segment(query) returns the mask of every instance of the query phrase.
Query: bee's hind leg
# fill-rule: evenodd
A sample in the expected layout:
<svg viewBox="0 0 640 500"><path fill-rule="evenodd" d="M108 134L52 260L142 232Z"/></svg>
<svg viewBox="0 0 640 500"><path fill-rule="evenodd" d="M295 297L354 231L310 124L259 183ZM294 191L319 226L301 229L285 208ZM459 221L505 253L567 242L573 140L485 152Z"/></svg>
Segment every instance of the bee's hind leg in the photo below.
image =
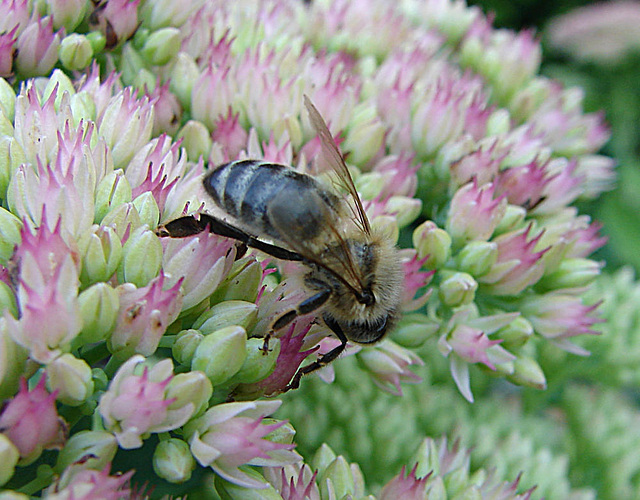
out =
<svg viewBox="0 0 640 500"><path fill-rule="evenodd" d="M341 343L333 349L323 355L317 360L299 369L294 376L289 384L285 388L283 392L299 388L301 378L305 375L313 372L327 365L340 356L345 349L347 344L347 338L339 325L331 318L326 316L323 318L327 325L337 336Z"/></svg>

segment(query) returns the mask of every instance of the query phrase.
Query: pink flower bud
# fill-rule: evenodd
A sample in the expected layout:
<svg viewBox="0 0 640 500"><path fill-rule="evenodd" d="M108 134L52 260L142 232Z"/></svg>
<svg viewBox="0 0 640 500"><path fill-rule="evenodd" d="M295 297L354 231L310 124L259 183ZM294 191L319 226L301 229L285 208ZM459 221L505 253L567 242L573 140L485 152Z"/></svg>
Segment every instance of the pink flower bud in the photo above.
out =
<svg viewBox="0 0 640 500"><path fill-rule="evenodd" d="M155 352L162 336L165 332L167 327L178 317L182 302L182 295L180 291L182 280L178 280L169 290L163 290L165 275L161 274L145 287L137 288L130 283L122 285L117 289L120 297L120 310L115 328L108 341L109 349L120 356L126 357L138 352L147 357Z"/></svg>
<svg viewBox="0 0 640 500"><path fill-rule="evenodd" d="M0 415L0 431L7 436L18 449L23 462L30 462L34 460L46 449L60 448L66 440L66 423L58 416L55 403L56 393L50 394L45 389L45 377L43 376L35 387L29 392L26 380L22 379L20 385L20 390L16 396L8 402Z"/></svg>
<svg viewBox="0 0 640 500"><path fill-rule="evenodd" d="M416 477L418 463L416 463L410 472L405 477L406 469L405 465L402 467L401 472L385 485L380 493L379 500L394 500L398 499L415 500L420 500L424 499L426 494L425 490L427 481L430 475L428 475L420 479Z"/></svg>
<svg viewBox="0 0 640 500"><path fill-rule="evenodd" d="M11 30L12 31L0 33L0 77L6 78L13 74L13 70L12 68L16 50L14 46L17 40L18 25Z"/></svg>
<svg viewBox="0 0 640 500"><path fill-rule="evenodd" d="M54 34L53 29L53 18L48 16L44 18L37 17L35 22L31 22L18 37L17 44L16 70L23 77L43 76L48 74L56 62L58 57L58 48L60 44L61 36L59 32Z"/></svg>
<svg viewBox="0 0 640 500"><path fill-rule="evenodd" d="M93 24L99 27L100 31L105 35L107 42L107 47L112 48L122 43L130 38L135 32L138 26L138 18L137 11L140 0L111 0L103 4L99 4L94 10L90 17Z"/></svg>
<svg viewBox="0 0 640 500"><path fill-rule="evenodd" d="M214 125L212 136L213 140L221 145L225 157L230 160L237 158L240 152L245 149L247 145L248 135L246 131L239 123L239 113L234 114L230 106L226 116L219 116Z"/></svg>

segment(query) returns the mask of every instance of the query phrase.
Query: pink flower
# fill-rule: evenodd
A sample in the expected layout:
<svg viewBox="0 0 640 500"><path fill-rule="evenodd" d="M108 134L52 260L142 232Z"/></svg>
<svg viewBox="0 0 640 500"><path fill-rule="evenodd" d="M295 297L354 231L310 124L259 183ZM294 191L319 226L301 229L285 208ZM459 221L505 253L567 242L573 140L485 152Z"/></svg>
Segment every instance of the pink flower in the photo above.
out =
<svg viewBox="0 0 640 500"><path fill-rule="evenodd" d="M521 308L522 313L531 323L537 333L570 352L583 355L587 354L584 350L567 341L571 337L584 334L598 334L592 327L597 323L605 320L592 316L601 303L588 306L583 304L582 298L559 291L549 293L545 295L536 295L525 298L522 303Z"/></svg>
<svg viewBox="0 0 640 500"><path fill-rule="evenodd" d="M168 386L173 378L173 362L169 359L164 359L151 368L144 364L145 359L140 355L135 355L126 361L118 370L107 390L100 399L98 409L107 429L115 434L121 448L130 449L142 446L142 441L152 433L166 432L182 426L196 411L195 405L190 401L176 408L171 406L177 399L168 397Z"/></svg>
<svg viewBox="0 0 640 500"><path fill-rule="evenodd" d="M416 472L419 465L416 463L409 473L405 477L406 469L405 465L402 467L401 472L385 485L380 493L379 500L396 500L400 499L407 500L424 500L426 493L426 484L431 473L419 480L416 476Z"/></svg>
<svg viewBox="0 0 640 500"><path fill-rule="evenodd" d="M424 363L416 354L396 344L390 340L385 340L379 344L363 349L359 354L359 359L370 374L376 386L385 391L398 396L402 395L401 383L418 383L423 379L409 370L410 365L417 365L422 366Z"/></svg>
<svg viewBox="0 0 640 500"><path fill-rule="evenodd" d="M202 122L206 125L209 130L213 130L217 121L228 114L229 109L233 103L233 99L237 91L236 86L236 82L232 75L229 67L219 67L211 63L201 74L199 78L193 83L193 87L191 95L191 110L193 118Z"/></svg>
<svg viewBox="0 0 640 500"><path fill-rule="evenodd" d="M226 159L231 160L236 159L241 151L246 148L248 137L248 133L239 123L239 113L234 114L230 106L226 116L219 116L214 125L212 135L213 140L219 144L222 148Z"/></svg>
<svg viewBox="0 0 640 500"><path fill-rule="evenodd" d="M29 463L38 458L44 449L61 448L66 440L66 423L58 416L55 403L56 393L50 394L45 389L46 376L42 376L36 386L29 392L26 379L22 379L20 383L20 389L17 395L7 403L0 415L0 431L7 436L18 449L23 462Z"/></svg>
<svg viewBox="0 0 640 500"><path fill-rule="evenodd" d="M30 23L19 36L16 44L17 54L15 63L16 71L23 77L30 77L47 75L53 67L58 58L58 48L60 44L61 37L60 32L54 34L53 29L53 18L49 16L43 18L37 17L35 21Z"/></svg>
<svg viewBox="0 0 640 500"><path fill-rule="evenodd" d="M308 464L293 464L282 467L264 467L264 474L267 479L281 495L283 500L320 500L320 494L316 479L318 472L317 470L313 472Z"/></svg>
<svg viewBox="0 0 640 500"><path fill-rule="evenodd" d="M163 289L166 278L162 272L158 277L154 278L146 287L136 288L132 283L126 283L117 288L120 299L120 307L115 328L108 341L109 349L120 356L126 357L136 353L148 356L155 352L161 339L167 328L177 317L181 309L182 297L180 289L183 279L179 279L168 291Z"/></svg>
<svg viewBox="0 0 640 500"><path fill-rule="evenodd" d="M405 284L402 303L404 311L412 311L418 309L423 306L431 295L432 290L428 290L419 297L415 297L418 291L428 285L436 271L420 271L430 256L426 256L422 259L419 259L416 251L411 249L402 250L403 256L402 262L405 274Z"/></svg>
<svg viewBox="0 0 640 500"><path fill-rule="evenodd" d="M488 273L478 279L481 283L487 284L491 293L498 295L515 295L539 280L544 271L544 265L541 259L547 250L535 251L538 242L542 236L542 232L527 242L533 225L529 225L527 228L499 236L493 240L498 246L498 255L497 260Z"/></svg>
<svg viewBox="0 0 640 500"><path fill-rule="evenodd" d="M499 344L501 340L491 341L483 331L462 324L457 326L448 335L446 341L451 348L460 358L469 363L482 363L493 370L496 370L488 356L487 351L493 346Z"/></svg>
<svg viewBox="0 0 640 500"><path fill-rule="evenodd" d="M174 283L181 282L183 294L182 309L187 310L195 306L211 295L228 274L236 256L236 246L235 241L209 233L202 233L196 236L187 238L161 238L163 249L163 270L168 276L168 286Z"/></svg>
<svg viewBox="0 0 640 500"><path fill-rule="evenodd" d="M268 483L257 480L243 472L239 467L244 464L263 466L281 466L301 461L299 455L293 451L294 445L270 441L267 436L284 425L285 421L269 424L262 424L263 419L277 410L282 401L274 400L270 401L241 402L220 404L211 408L202 416L188 423L185 427L185 435L189 437L191 451L198 462L205 467L210 467L219 475L226 480L244 487L261 489L268 487Z"/></svg>
<svg viewBox="0 0 640 500"><path fill-rule="evenodd" d="M14 46L17 40L18 25L11 30L12 31L0 33L0 77L6 78L13 74L12 68L16 50Z"/></svg>
<svg viewBox="0 0 640 500"><path fill-rule="evenodd" d="M499 153L496 141L488 147L478 149L453 162L450 167L453 186L458 187L466 184L475 179L478 185L482 186L493 181L498 173L500 166L507 153Z"/></svg>
<svg viewBox="0 0 640 500"><path fill-rule="evenodd" d="M478 187L475 178L473 182L462 187L452 197L446 227L455 244L463 244L471 240L488 240L503 217L505 213L507 202L504 196L499 196L494 199L494 187L491 183Z"/></svg>
<svg viewBox="0 0 640 500"><path fill-rule="evenodd" d="M25 29L29 22L30 18L30 8L28 0L2 0L2 9L3 15L0 19L0 32L7 33L17 28L17 33L18 35Z"/></svg>
<svg viewBox="0 0 640 500"><path fill-rule="evenodd" d="M145 85L145 93L154 104L154 123L152 132L152 136L156 137L161 134L176 134L180 125L182 113L182 108L175 94L170 91L168 82L161 84L158 77L154 88L150 91Z"/></svg>
<svg viewBox="0 0 640 500"><path fill-rule="evenodd" d="M108 465L100 471L89 469L83 469L79 470L72 467L66 468L59 479L46 490L45 497L52 500L90 500L94 499L109 500L120 500L124 498L134 498L129 482L135 471L131 470L120 475L109 476Z"/></svg>

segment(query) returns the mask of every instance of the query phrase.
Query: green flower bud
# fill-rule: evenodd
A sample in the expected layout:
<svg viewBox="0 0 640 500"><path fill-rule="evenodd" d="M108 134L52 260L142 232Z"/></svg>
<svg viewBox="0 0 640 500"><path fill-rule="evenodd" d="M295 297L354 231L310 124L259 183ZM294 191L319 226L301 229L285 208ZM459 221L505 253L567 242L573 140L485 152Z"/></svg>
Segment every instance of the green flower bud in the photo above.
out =
<svg viewBox="0 0 640 500"><path fill-rule="evenodd" d="M171 483L182 483L190 479L192 473L196 466L195 460L189 449L189 445L183 440L175 438L171 438L159 442L155 449L152 460L154 472L160 477Z"/></svg>
<svg viewBox="0 0 640 500"><path fill-rule="evenodd" d="M91 63L94 54L91 43L86 36L76 33L71 33L62 40L58 49L59 59L65 68L72 71L85 69Z"/></svg>
<svg viewBox="0 0 640 500"><path fill-rule="evenodd" d="M141 194L133 200L133 204L136 208L140 217L141 222L150 227L157 227L160 216L160 211L156 201L151 192L148 191Z"/></svg>
<svg viewBox="0 0 640 500"><path fill-rule="evenodd" d="M26 162L26 158L23 149L13 136L13 130L11 130L8 135L0 136L0 197L6 198L7 194L7 190L12 175L20 164ZM0 126L0 134L3 133Z"/></svg>
<svg viewBox="0 0 640 500"><path fill-rule="evenodd" d="M420 213L422 208L422 204L421 200L404 196L391 196L386 204L386 210L389 212L394 214L400 228L407 226L417 218Z"/></svg>
<svg viewBox="0 0 640 500"><path fill-rule="evenodd" d="M122 48L122 53L120 61L120 66L119 68L121 72L123 81L129 84L133 82L137 74L141 71L145 69L145 60L141 55L134 47L132 43L126 42Z"/></svg>
<svg viewBox="0 0 640 500"><path fill-rule="evenodd" d="M174 60L174 63L170 73L169 83L169 87L172 93L176 95L180 103L185 110L190 109L192 88L194 83L200 75L200 71L197 64L191 56L184 52L179 52ZM189 153L189 158L193 158Z"/></svg>
<svg viewBox="0 0 640 500"><path fill-rule="evenodd" d="M90 232L86 232L79 237L78 245L82 261L80 280L84 286L94 283L106 281L113 275L117 268L122 257L122 244L115 231L111 226L94 226Z"/></svg>
<svg viewBox="0 0 640 500"><path fill-rule="evenodd" d="M131 202L132 198L132 189L122 170L118 169L106 175L99 183L96 191L95 214L94 222L100 223L103 219L113 208L125 203Z"/></svg>
<svg viewBox="0 0 640 500"><path fill-rule="evenodd" d="M330 463L319 477L318 481L322 498L330 498L328 483L330 481L335 493L335 498L343 498L347 495L355 495L356 491L356 487L350 465L343 456L338 456L335 460Z"/></svg>
<svg viewBox="0 0 640 500"><path fill-rule="evenodd" d="M75 126L77 126L81 120L88 120L95 121L96 111L95 102L90 94L84 90L71 96L70 105L72 112Z"/></svg>
<svg viewBox="0 0 640 500"><path fill-rule="evenodd" d="M71 80L64 72L58 69L55 69L48 81L43 91L43 101L47 100L53 92L53 91L57 89L54 105L55 109L59 110L61 101L65 92L68 92L69 96L75 94L75 89Z"/></svg>
<svg viewBox="0 0 640 500"><path fill-rule="evenodd" d="M87 469L102 470L106 465L111 463L116 453L118 446L115 436L111 433L104 431L92 431L85 430L72 434L59 454L55 467L55 471L59 474L63 472L66 468L83 460L83 467Z"/></svg>
<svg viewBox="0 0 640 500"><path fill-rule="evenodd" d="M172 356L181 364L189 366L191 365L192 359L198 345L204 337L202 333L195 329L191 329L187 330L183 330L179 332L172 347Z"/></svg>
<svg viewBox="0 0 640 500"><path fill-rule="evenodd" d="M546 389L546 379L543 370L536 361L531 358L518 356L518 357L514 362L514 372L506 378L513 383L524 386L542 390Z"/></svg>
<svg viewBox="0 0 640 500"><path fill-rule="evenodd" d="M131 84L142 92L145 92L145 87L150 91L156 88L157 77L150 71L146 69L142 69L135 76Z"/></svg>
<svg viewBox="0 0 640 500"><path fill-rule="evenodd" d="M121 283L132 283L138 287L143 287L147 285L151 279L158 275L161 268L162 260L162 246L160 241L154 232L143 226L133 232L123 247L123 255L117 271L118 278Z"/></svg>
<svg viewBox="0 0 640 500"><path fill-rule="evenodd" d="M323 474L325 470L337 457L334 451L324 442L316 452L312 460L312 468L318 470L318 474Z"/></svg>
<svg viewBox="0 0 640 500"><path fill-rule="evenodd" d="M362 104L355 108L348 127L347 134L343 147L344 150L350 152L349 157L350 162L356 165L365 165L379 152L384 140L385 130L374 106Z"/></svg>
<svg viewBox="0 0 640 500"><path fill-rule="evenodd" d="M475 500L475 498L482 500L481 496L470 494L470 492L464 490L468 486L469 476L467 467L460 467L444 475L444 484L447 492L451 497L460 498L460 500Z"/></svg>
<svg viewBox="0 0 640 500"><path fill-rule="evenodd" d="M0 461L0 486L8 482L13 476L18 459L20 458L18 449L13 444L4 434L0 434L0 457L3 457Z"/></svg>
<svg viewBox="0 0 640 500"><path fill-rule="evenodd" d="M164 65L171 61L176 55L180 48L180 32L177 28L167 27L154 32L147 38L141 51L142 56L151 64L158 66Z"/></svg>
<svg viewBox="0 0 640 500"><path fill-rule="evenodd" d="M418 466L416 470L415 477L423 477L430 473L431 473L435 476L439 476L441 471L440 468L440 455L438 445L433 439L427 438L423 440L415 454L413 462L417 462Z"/></svg>
<svg viewBox="0 0 640 500"><path fill-rule="evenodd" d="M294 428L291 424L287 422L268 434L268 438L270 442L289 445L294 443L294 439L296 434L296 430ZM277 419L273 418L264 418L262 422L267 425L280 423L281 421Z"/></svg>
<svg viewBox="0 0 640 500"><path fill-rule="evenodd" d="M18 317L18 309L17 304L16 297L11 287L4 282L0 280L0 313L1 313L7 310L14 317Z"/></svg>
<svg viewBox="0 0 640 500"><path fill-rule="evenodd" d="M448 500L449 497L442 477L437 475L433 480L429 482L429 487L428 496L429 500Z"/></svg>
<svg viewBox="0 0 640 500"><path fill-rule="evenodd" d="M492 112L487 121L487 129L485 135L488 137L505 134L511 130L511 118L509 113L505 108L500 108Z"/></svg>
<svg viewBox="0 0 640 500"><path fill-rule="evenodd" d="M0 78L0 110L6 119L11 123L13 123L15 116L15 104L16 96L15 92L11 86L4 78Z"/></svg>
<svg viewBox="0 0 640 500"><path fill-rule="evenodd" d="M248 488L229 482L217 475L215 475L214 483L216 492L220 495L221 500L283 500L283 498L270 483L266 482L265 478L256 470L246 466L240 466L241 471L257 481L263 482L267 487L262 489Z"/></svg>
<svg viewBox="0 0 640 500"><path fill-rule="evenodd" d="M475 277L479 277L484 275L490 270L497 260L497 245L495 242L479 241L472 241L463 247L456 257L458 269L462 271L470 274Z"/></svg>
<svg viewBox="0 0 640 500"><path fill-rule="evenodd" d="M0 113L0 136L14 137L14 130L13 123L8 120L3 113Z"/></svg>
<svg viewBox="0 0 640 500"><path fill-rule="evenodd" d="M59 391L56 397L58 401L71 406L78 406L89 398L93 393L94 387L91 369L87 363L82 359L75 358L72 354L66 353L47 365L46 373L47 375L47 386L51 392L55 391Z"/></svg>
<svg viewBox="0 0 640 500"><path fill-rule="evenodd" d="M13 254L16 246L21 243L21 235L22 223L19 218L4 208L0 206L0 262L6 263Z"/></svg>
<svg viewBox="0 0 640 500"><path fill-rule="evenodd" d="M199 370L204 372L214 386L220 385L228 380L240 370L247 356L246 343L246 331L241 326L228 326L206 336L200 343L196 349L191 366L193 370Z"/></svg>
<svg viewBox="0 0 640 500"><path fill-rule="evenodd" d="M102 52L106 45L106 38L102 32L98 31L93 31L86 34L86 37L92 46L92 50L94 54L98 54Z"/></svg>
<svg viewBox="0 0 640 500"><path fill-rule="evenodd" d="M507 204L505 214L494 231L494 237L501 234L514 230L521 226L527 213L525 208L518 206Z"/></svg>
<svg viewBox="0 0 640 500"><path fill-rule="evenodd" d="M602 264L589 259L581 258L571 258L561 261L557 269L543 277L539 284L544 290L584 287L592 283L599 274L602 267Z"/></svg>
<svg viewBox="0 0 640 500"><path fill-rule="evenodd" d="M432 269L440 268L448 259L451 251L451 238L446 231L436 226L435 222L429 221L425 221L416 228L413 233L413 244L418 253L418 257L421 259L428 256L425 266Z"/></svg>
<svg viewBox="0 0 640 500"><path fill-rule="evenodd" d="M364 199L370 200L375 198L379 195L386 183L384 176L379 172L368 172L361 175L356 179L354 181L358 192L362 197Z"/></svg>
<svg viewBox="0 0 640 500"><path fill-rule="evenodd" d="M119 297L117 291L107 284L103 282L99 282L88 288L79 294L78 299L81 314L83 321L83 327L78 337L78 341L84 343L92 343L104 340L114 328L119 310Z"/></svg>
<svg viewBox="0 0 640 500"><path fill-rule="evenodd" d="M451 307L456 307L469 304L474 300L478 284L470 274L459 272L452 273L448 272L443 274L446 278L440 283L439 292L439 297L443 303Z"/></svg>
<svg viewBox="0 0 640 500"><path fill-rule="evenodd" d="M6 321L0 318L0 400L4 400L14 396L18 389L20 378L28 372L25 368L28 357L28 351L13 340L7 331Z"/></svg>
<svg viewBox="0 0 640 500"><path fill-rule="evenodd" d="M501 345L501 346L508 350L516 349L524 345L534 334L534 329L530 322L522 316L520 316L506 326L500 329L496 332L495 337L505 340Z"/></svg>
<svg viewBox="0 0 640 500"><path fill-rule="evenodd" d="M132 203L125 203L117 206L106 215L102 220L102 226L110 226L114 228L119 239L122 239L127 232L131 232L140 228L142 225L138 211Z"/></svg>
<svg viewBox="0 0 640 500"><path fill-rule="evenodd" d="M247 357L244 363L238 372L233 376L232 381L233 384L237 383L252 384L264 379L270 375L275 368L277 359L280 352L280 343L279 339L270 339L269 344L269 349L265 355L264 348L264 339L260 338L251 338L247 340L246 350L247 352Z"/></svg>
<svg viewBox="0 0 640 500"><path fill-rule="evenodd" d="M196 161L199 157L207 158L212 146L212 141L210 132L202 122L194 120L189 120L180 130L177 135L177 139L183 139L182 146L186 149L189 160Z"/></svg>
<svg viewBox="0 0 640 500"><path fill-rule="evenodd" d="M372 229L378 234L384 234L387 239L391 242L396 243L399 237L400 230L399 229L398 223L395 217L388 215L381 215L371 220L371 225Z"/></svg>
<svg viewBox="0 0 640 500"><path fill-rule="evenodd" d="M421 313L414 313L412 314L404 314L401 319L398 326L391 335L393 340L402 346L408 348L416 348L421 346L428 339L436 335L440 327L440 323Z"/></svg>
<svg viewBox="0 0 640 500"><path fill-rule="evenodd" d="M257 319L258 307L255 303L248 302L240 300L227 300L215 305L205 312L194 322L193 327L200 330L205 335L227 326L234 325L242 326L245 330L250 330L255 324Z"/></svg>
<svg viewBox="0 0 640 500"><path fill-rule="evenodd" d="M252 256L248 256L235 262L234 263L230 272L225 280L217 289L211 297L211 303L233 300L244 300L250 302L255 302L262 279L262 269L259 262Z"/></svg>
<svg viewBox="0 0 640 500"><path fill-rule="evenodd" d="M189 403L193 403L195 410L192 419L207 410L209 400L212 396L213 388L211 383L204 373L197 371L190 371L192 372L177 374L171 380L167 388L167 399L176 399L168 408L169 410L182 408Z"/></svg>

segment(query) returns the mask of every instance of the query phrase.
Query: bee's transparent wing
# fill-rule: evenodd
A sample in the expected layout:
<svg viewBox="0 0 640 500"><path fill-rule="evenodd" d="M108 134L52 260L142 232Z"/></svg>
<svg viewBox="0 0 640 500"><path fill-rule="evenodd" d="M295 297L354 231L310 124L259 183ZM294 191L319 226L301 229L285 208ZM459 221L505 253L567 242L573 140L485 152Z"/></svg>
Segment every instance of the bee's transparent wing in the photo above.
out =
<svg viewBox="0 0 640 500"><path fill-rule="evenodd" d="M337 146L324 120L317 109L306 95L304 95L304 102L308 112L310 120L321 141L322 152L336 174L337 174L340 187L344 188L351 196L345 200L352 213L352 220L364 233L369 234L371 233L370 225L361 201L355 187L353 180L342 155Z"/></svg>

